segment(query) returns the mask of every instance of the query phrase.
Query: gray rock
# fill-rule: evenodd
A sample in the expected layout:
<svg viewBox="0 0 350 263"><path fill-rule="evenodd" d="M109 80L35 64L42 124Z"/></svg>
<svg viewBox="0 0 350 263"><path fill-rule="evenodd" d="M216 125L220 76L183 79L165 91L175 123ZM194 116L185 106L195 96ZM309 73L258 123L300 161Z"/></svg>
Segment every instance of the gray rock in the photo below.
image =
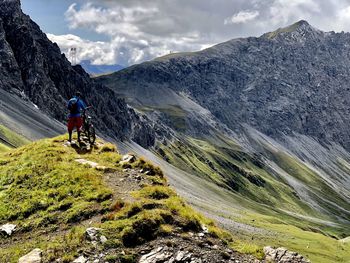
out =
<svg viewBox="0 0 350 263"><path fill-rule="evenodd" d="M100 241L102 244L107 242L107 238L106 237L102 235L101 237L100 235Z"/></svg>
<svg viewBox="0 0 350 263"><path fill-rule="evenodd" d="M22 257L18 260L18 263L41 263L42 261L42 250L37 248L36 248L29 253Z"/></svg>
<svg viewBox="0 0 350 263"><path fill-rule="evenodd" d="M87 228L85 232L87 239L91 241L97 241L99 240L99 236L102 229L93 227L89 227L91 228Z"/></svg>
<svg viewBox="0 0 350 263"><path fill-rule="evenodd" d="M152 263L165 262L168 260L170 261L173 255L172 253L166 251L162 251L165 249L162 247L158 247L147 254L142 256L139 261L139 263Z"/></svg>
<svg viewBox="0 0 350 263"><path fill-rule="evenodd" d="M127 154L123 156L121 162L120 160L120 164L130 164L136 161L136 156L131 154Z"/></svg>
<svg viewBox="0 0 350 263"><path fill-rule="evenodd" d="M264 248L265 257L266 261L269 261L279 263L289 263L287 262L294 263L309 263L310 261L306 259L302 256L295 252L288 251L286 248L282 248L282 247L276 249L272 247L268 246Z"/></svg>
<svg viewBox="0 0 350 263"><path fill-rule="evenodd" d="M175 261L179 262L184 258L185 254L183 251L180 251L176 254Z"/></svg>
<svg viewBox="0 0 350 263"><path fill-rule="evenodd" d="M11 236L15 230L16 229L16 225L7 223L7 224L2 225L0 228L0 234L2 234L2 233L8 236Z"/></svg>
<svg viewBox="0 0 350 263"><path fill-rule="evenodd" d="M88 259L83 256L81 256L79 257L72 262L74 263L86 263Z"/></svg>

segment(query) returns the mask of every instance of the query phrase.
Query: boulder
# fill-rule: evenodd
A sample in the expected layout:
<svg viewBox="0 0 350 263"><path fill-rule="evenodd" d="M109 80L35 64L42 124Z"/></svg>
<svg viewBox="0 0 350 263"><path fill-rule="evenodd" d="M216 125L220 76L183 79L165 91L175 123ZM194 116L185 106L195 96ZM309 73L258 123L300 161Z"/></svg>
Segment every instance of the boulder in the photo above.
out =
<svg viewBox="0 0 350 263"><path fill-rule="evenodd" d="M100 231L103 229L92 227L86 229L85 234L88 240L93 241L99 241Z"/></svg>
<svg viewBox="0 0 350 263"><path fill-rule="evenodd" d="M287 262L296 263L309 263L311 262L298 253L289 251L285 248L280 247L275 249L275 248L268 246L264 247L265 259L267 262L272 261L270 262L283 263L289 263Z"/></svg>
<svg viewBox="0 0 350 263"><path fill-rule="evenodd" d="M163 247L159 247L153 250L149 253L145 255L140 258L139 263L150 263L167 262L171 258L173 254L168 252L164 251Z"/></svg>
<svg viewBox="0 0 350 263"><path fill-rule="evenodd" d="M0 228L0 234L4 234L8 236L11 236L14 231L15 231L16 227L16 225L7 223L7 224L2 225Z"/></svg>
<svg viewBox="0 0 350 263"><path fill-rule="evenodd" d="M75 161L81 164L88 165L93 168L96 168L98 165L98 163L90 161L83 159L76 159Z"/></svg>
<svg viewBox="0 0 350 263"><path fill-rule="evenodd" d="M18 263L41 263L42 261L42 250L37 248L36 248L29 253L19 259Z"/></svg>
<svg viewBox="0 0 350 263"><path fill-rule="evenodd" d="M127 154L122 157L122 161L120 162L121 164L130 163L128 164L135 162L136 160L136 156L131 154Z"/></svg>
<svg viewBox="0 0 350 263"><path fill-rule="evenodd" d="M74 263L86 263L87 261L87 259L83 256L81 256L79 257L72 262Z"/></svg>

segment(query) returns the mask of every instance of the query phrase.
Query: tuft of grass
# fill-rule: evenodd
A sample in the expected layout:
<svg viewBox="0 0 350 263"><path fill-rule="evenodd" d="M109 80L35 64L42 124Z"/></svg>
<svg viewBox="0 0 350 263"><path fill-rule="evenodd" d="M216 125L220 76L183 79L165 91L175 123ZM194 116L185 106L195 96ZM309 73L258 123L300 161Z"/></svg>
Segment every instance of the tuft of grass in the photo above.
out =
<svg viewBox="0 0 350 263"><path fill-rule="evenodd" d="M173 190L166 186L161 185L157 185L155 186L147 186L143 188L139 191L135 193L134 194L135 197L147 198L159 200L163 199L167 199L173 196L176 196L176 194Z"/></svg>
<svg viewBox="0 0 350 263"><path fill-rule="evenodd" d="M106 143L104 144L103 144L99 151L102 153L111 152L117 152L117 149L115 145L114 144Z"/></svg>
<svg viewBox="0 0 350 263"><path fill-rule="evenodd" d="M230 244L230 246L235 250L241 253L248 254L250 254L261 260L264 259L265 255L263 251L262 247L259 246L251 243L240 241L236 241Z"/></svg>
<svg viewBox="0 0 350 263"><path fill-rule="evenodd" d="M135 168L142 169L146 175L153 176L158 176L161 178L165 177L164 176L163 171L157 166L155 166L150 162L141 157L137 161L133 163L132 167Z"/></svg>

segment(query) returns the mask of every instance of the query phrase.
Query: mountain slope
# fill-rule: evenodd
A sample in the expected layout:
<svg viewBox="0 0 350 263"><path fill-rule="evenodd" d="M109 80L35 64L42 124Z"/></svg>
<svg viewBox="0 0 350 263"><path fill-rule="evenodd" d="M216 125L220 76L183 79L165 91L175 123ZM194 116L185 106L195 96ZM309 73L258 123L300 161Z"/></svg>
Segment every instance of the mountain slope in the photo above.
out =
<svg viewBox="0 0 350 263"><path fill-rule="evenodd" d="M141 99L145 105L153 103L148 101L148 94L162 95L163 88L187 96L206 109L230 128L235 130L245 123L276 139L286 134L290 135L294 132L318 138L324 142L331 141L339 143L346 149L350 149L347 117L350 91L347 87L349 82L349 47L347 43L350 39L350 33L326 33L313 28L303 20L287 29L277 31L258 38L235 39L200 52L167 56L135 66L109 76L99 78L105 83L112 81L117 92L130 98L135 106ZM142 91L146 92L146 99L132 94Z"/></svg>
<svg viewBox="0 0 350 263"><path fill-rule="evenodd" d="M71 262L78 258L98 262L142 262L142 256L151 262L152 254L167 260L171 257L184 258L182 262L187 262L186 258L195 261L218 262L224 259L234 258L246 262L256 262L252 256L240 254L229 249L222 241L231 242L232 237L215 226L213 222L194 211L169 188L161 170L142 159L129 155L126 162L116 151L115 146L101 141L89 152L82 153L79 148L69 147L63 136L52 139L42 140L4 154L0 154L0 163L2 172L0 176L0 224L9 223L16 225L14 233L9 236L0 231L0 262L18 262L18 258L38 247L42 252L42 262Z"/></svg>
<svg viewBox="0 0 350 263"><path fill-rule="evenodd" d="M145 146L154 145L154 136L150 125L125 104L123 100L115 98L114 92L103 86L95 83L83 69L79 66L72 67L68 60L61 53L57 44L53 44L34 22L22 12L19 0L2 0L0 4L0 46L3 62L0 67L0 72L2 79L0 88L32 102L45 114L62 122L66 121L66 102L78 89L82 93L88 104L93 106L92 115L98 129L106 136L122 139L132 139Z"/></svg>
<svg viewBox="0 0 350 263"><path fill-rule="evenodd" d="M257 38L235 39L200 52L174 54L136 65L113 74L97 78L97 81L113 89L132 106L152 119L166 125L174 131L172 139L159 143L155 149L159 156L186 172L211 181L235 194L227 198L232 200L232 205L241 204L243 212L233 220L240 221L239 216L246 218L246 213L260 215L257 221L254 215L251 225L277 229L259 221L266 215L276 217L284 224L296 226L301 229L319 232L323 235L340 239L350 235L350 179L348 175L349 159L349 118L347 106L350 99L349 82L349 47L346 43L350 40L350 33L323 32L312 27L305 21L300 21L291 26L269 33ZM315 257L315 262L326 262L322 258L343 263L344 258L337 258L332 249L324 251L320 246ZM293 242L287 242L289 246L299 249L306 249ZM225 216L232 220L232 213Z"/></svg>

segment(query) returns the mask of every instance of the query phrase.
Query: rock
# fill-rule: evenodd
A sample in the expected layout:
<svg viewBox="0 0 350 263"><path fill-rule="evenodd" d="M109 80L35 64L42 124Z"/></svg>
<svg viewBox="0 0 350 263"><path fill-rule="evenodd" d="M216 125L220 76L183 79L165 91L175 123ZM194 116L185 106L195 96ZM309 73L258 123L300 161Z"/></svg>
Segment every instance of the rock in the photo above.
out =
<svg viewBox="0 0 350 263"><path fill-rule="evenodd" d="M201 232L202 233L198 233L198 236L202 238L203 237L205 236L205 233Z"/></svg>
<svg viewBox="0 0 350 263"><path fill-rule="evenodd" d="M269 246L265 247L264 248L265 257L266 261L270 261L278 263L285 263L289 262L298 263L309 263L310 261L306 259L302 256L295 252L288 251L286 248L282 248L282 247L276 249Z"/></svg>
<svg viewBox="0 0 350 263"><path fill-rule="evenodd" d="M16 225L7 223L7 224L2 225L0 228L0 234L4 234L8 236L11 236L15 230L16 229Z"/></svg>
<svg viewBox="0 0 350 263"><path fill-rule="evenodd" d="M99 240L99 236L100 232L102 229L93 227L89 228L87 228L85 233L88 240L93 241L97 241Z"/></svg>
<svg viewBox="0 0 350 263"><path fill-rule="evenodd" d="M90 166L90 167L94 168L98 167L98 163L90 161L83 159L76 159L75 161L84 165L85 165L85 164Z"/></svg>
<svg viewBox="0 0 350 263"><path fill-rule="evenodd" d="M123 164L128 163L130 164L136 161L136 157L134 155L130 154L127 154L122 157L122 161L119 163Z"/></svg>
<svg viewBox="0 0 350 263"><path fill-rule="evenodd" d="M183 251L179 251L176 256L175 259L175 261L179 262L180 261L184 258L185 254Z"/></svg>
<svg viewBox="0 0 350 263"><path fill-rule="evenodd" d="M153 250L149 253L145 255L140 258L139 263L151 263L166 262L166 260L170 260L173 254L169 252L163 251L164 248L163 247L159 247Z"/></svg>
<svg viewBox="0 0 350 263"><path fill-rule="evenodd" d="M18 263L41 263L42 261L42 250L37 248L36 248L29 253L19 259Z"/></svg>
<svg viewBox="0 0 350 263"><path fill-rule="evenodd" d="M72 262L74 263L86 263L87 261L87 259L83 256L81 256L79 257Z"/></svg>
<svg viewBox="0 0 350 263"><path fill-rule="evenodd" d="M206 227L208 226L202 225L201 226L203 233L208 234L209 233L209 229Z"/></svg>
<svg viewBox="0 0 350 263"><path fill-rule="evenodd" d="M106 242L107 242L107 238L106 237L102 235L101 237L100 235L100 241L102 244Z"/></svg>

